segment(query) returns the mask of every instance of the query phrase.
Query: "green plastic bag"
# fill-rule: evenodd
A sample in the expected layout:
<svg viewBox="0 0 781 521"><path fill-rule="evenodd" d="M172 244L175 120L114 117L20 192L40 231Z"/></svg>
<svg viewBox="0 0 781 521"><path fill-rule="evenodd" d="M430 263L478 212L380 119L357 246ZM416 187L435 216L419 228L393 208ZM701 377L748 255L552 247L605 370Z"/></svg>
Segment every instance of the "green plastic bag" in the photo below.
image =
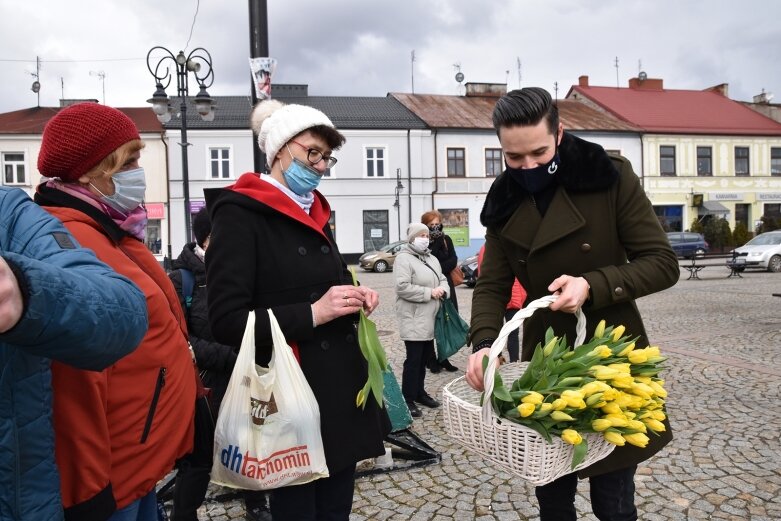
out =
<svg viewBox="0 0 781 521"><path fill-rule="evenodd" d="M454 305L450 299L444 299L441 304L435 319L435 335L437 354L437 359L441 362L453 355L462 347L467 344L467 339L469 326L460 316Z"/></svg>

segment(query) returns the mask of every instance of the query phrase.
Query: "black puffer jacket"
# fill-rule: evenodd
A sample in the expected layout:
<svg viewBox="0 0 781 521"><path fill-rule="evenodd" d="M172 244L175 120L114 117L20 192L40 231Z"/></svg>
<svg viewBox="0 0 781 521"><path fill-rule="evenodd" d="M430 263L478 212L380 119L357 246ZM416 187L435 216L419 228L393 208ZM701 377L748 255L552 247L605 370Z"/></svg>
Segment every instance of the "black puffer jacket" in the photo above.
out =
<svg viewBox="0 0 781 521"><path fill-rule="evenodd" d="M454 283L449 273L457 266L458 260L452 240L449 236L442 234L439 238L430 240L429 249L439 262L443 273L448 282L450 289L450 299L458 311L458 305Z"/></svg>
<svg viewBox="0 0 781 521"><path fill-rule="evenodd" d="M170 276L187 316L189 339L195 353L198 367L201 372L203 382L205 386L212 389L211 393L213 409L216 413L224 395L238 354L232 347L216 342L211 332L208 320L208 314L205 264L194 252L195 242L186 244L178 258L173 261ZM192 271L195 279L192 296L191 306L188 313L184 305L184 297L182 293L182 268Z"/></svg>

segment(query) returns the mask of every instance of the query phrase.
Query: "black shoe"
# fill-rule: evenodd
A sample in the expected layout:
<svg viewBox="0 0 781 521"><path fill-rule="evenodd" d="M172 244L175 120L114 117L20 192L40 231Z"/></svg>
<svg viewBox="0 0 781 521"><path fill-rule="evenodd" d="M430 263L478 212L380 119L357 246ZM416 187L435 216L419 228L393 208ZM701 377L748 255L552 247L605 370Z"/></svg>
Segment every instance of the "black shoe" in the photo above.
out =
<svg viewBox="0 0 781 521"><path fill-rule="evenodd" d="M428 369L434 374L441 372L442 366L440 365L438 361L435 360L428 363L427 364Z"/></svg>
<svg viewBox="0 0 781 521"><path fill-rule="evenodd" d="M455 372L459 370L458 368L454 366L447 359L440 363L441 367L450 372Z"/></svg>
<svg viewBox="0 0 781 521"><path fill-rule="evenodd" d="M244 497L246 517L249 521L272 521L272 519L265 492L255 491L250 492L245 492Z"/></svg>
<svg viewBox="0 0 781 521"><path fill-rule="evenodd" d="M412 417L421 417L422 413L415 403L411 402L406 402L408 408Z"/></svg>
<svg viewBox="0 0 781 521"><path fill-rule="evenodd" d="M416 400L416 402L427 407L432 408L436 408L440 406L440 403L429 395L428 394L424 394Z"/></svg>

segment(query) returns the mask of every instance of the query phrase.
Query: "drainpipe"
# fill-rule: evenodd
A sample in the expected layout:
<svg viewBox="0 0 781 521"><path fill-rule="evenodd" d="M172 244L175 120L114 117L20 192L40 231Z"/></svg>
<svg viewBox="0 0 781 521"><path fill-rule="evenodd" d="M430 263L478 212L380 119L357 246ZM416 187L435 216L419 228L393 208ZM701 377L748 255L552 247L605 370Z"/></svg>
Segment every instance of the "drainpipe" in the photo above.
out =
<svg viewBox="0 0 781 521"><path fill-rule="evenodd" d="M166 204L168 216L166 220L167 224L167 240L168 262L169 266L164 267L169 270L172 259L171 230L170 208L170 192L169 169L169 152L167 143L165 139L165 130L160 133L161 141L165 150L165 165L166 187Z"/></svg>
<svg viewBox="0 0 781 521"><path fill-rule="evenodd" d="M412 189L411 162L411 139L410 137L411 129L407 129L407 152L408 174L408 223L412 223L412 214L411 209L412 201L411 197L412 193Z"/></svg>
<svg viewBox="0 0 781 521"><path fill-rule="evenodd" d="M431 208L432 210L436 209L435 202L435 196L438 192L438 156L437 152L438 150L437 143L438 133L437 129L434 129L434 189L431 194Z"/></svg>

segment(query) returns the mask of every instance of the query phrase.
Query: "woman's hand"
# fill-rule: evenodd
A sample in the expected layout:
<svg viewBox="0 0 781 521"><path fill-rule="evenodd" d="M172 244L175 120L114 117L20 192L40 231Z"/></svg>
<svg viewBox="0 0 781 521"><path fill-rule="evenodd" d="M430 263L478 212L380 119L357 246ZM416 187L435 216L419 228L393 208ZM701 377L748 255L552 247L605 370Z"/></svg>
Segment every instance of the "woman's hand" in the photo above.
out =
<svg viewBox="0 0 781 521"><path fill-rule="evenodd" d="M490 353L490 348L483 348L469 356L466 371L466 381L472 388L478 391L483 391L484 389L482 361Z"/></svg>
<svg viewBox="0 0 781 521"><path fill-rule="evenodd" d="M4 259L0 256L0 333L3 333L15 326L22 316L23 308L23 301L19 285L15 275Z"/></svg>
<svg viewBox="0 0 781 521"><path fill-rule="evenodd" d="M444 289L440 287L436 287L431 290L431 297L434 299L441 299L443 298L445 294L445 290Z"/></svg>
<svg viewBox="0 0 781 521"><path fill-rule="evenodd" d="M331 321L339 317L350 314L356 313L363 308L368 316L377 306L379 302L379 296L375 291L362 286L341 285L339 286L333 286L316 302L312 306L314 312L316 325L320 325Z"/></svg>
<svg viewBox="0 0 781 521"><path fill-rule="evenodd" d="M588 298L590 286L585 278L566 275L562 275L553 281L548 288L554 295L558 295L558 299L550 305L550 310L571 313L575 313L581 308Z"/></svg>

